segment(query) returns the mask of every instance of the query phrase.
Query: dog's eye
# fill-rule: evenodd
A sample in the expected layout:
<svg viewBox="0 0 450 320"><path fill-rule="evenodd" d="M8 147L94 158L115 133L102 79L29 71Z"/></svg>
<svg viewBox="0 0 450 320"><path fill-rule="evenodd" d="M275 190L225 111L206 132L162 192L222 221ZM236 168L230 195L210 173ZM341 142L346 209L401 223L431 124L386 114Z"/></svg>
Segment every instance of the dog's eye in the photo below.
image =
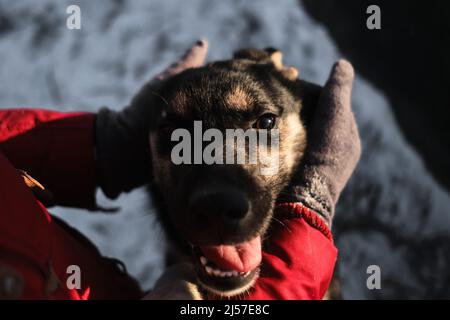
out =
<svg viewBox="0 0 450 320"><path fill-rule="evenodd" d="M253 126L254 128L259 129L264 129L269 130L273 128L274 128L276 120L276 118L274 114L264 114L259 118Z"/></svg>

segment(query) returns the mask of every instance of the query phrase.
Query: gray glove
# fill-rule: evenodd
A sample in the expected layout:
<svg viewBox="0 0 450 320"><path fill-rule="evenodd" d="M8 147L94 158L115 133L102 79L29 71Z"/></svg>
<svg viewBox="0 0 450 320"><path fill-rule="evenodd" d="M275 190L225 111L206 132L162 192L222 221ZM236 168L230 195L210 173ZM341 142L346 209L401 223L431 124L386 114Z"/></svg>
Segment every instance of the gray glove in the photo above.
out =
<svg viewBox="0 0 450 320"><path fill-rule="evenodd" d="M203 65L208 49L208 44L206 40L199 40L177 61L145 85L132 100L130 105L118 112L103 107L99 112L96 119L96 146L98 182L104 193L110 198L116 198L121 192L130 190L149 182L151 178L151 161L148 140L148 135L152 120L150 115L152 106L155 99L162 99L155 93L160 85L168 78L189 68L194 68Z"/></svg>
<svg viewBox="0 0 450 320"><path fill-rule="evenodd" d="M4 265L0 262L0 299L3 300L15 299L19 299L23 293L24 285L23 277L18 273L8 266Z"/></svg>
<svg viewBox="0 0 450 320"><path fill-rule="evenodd" d="M154 287L142 300L202 300L202 297L198 289L195 269L192 263L178 263L167 268L157 281Z"/></svg>
<svg viewBox="0 0 450 320"><path fill-rule="evenodd" d="M320 214L330 226L334 214L335 206L342 191L355 168L361 153L361 144L355 119L351 107L351 92L354 75L353 65L344 60L340 60L333 67L329 79L321 91L318 102L307 131L307 146L301 166L288 192L290 199L282 199L294 202L298 201Z"/></svg>

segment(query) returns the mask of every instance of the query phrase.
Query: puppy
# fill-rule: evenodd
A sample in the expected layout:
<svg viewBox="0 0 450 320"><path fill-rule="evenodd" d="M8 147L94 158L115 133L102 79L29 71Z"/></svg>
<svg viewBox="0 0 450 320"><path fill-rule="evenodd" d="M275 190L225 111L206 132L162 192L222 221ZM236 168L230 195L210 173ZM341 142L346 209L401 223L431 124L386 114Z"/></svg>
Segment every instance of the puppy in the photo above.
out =
<svg viewBox="0 0 450 320"><path fill-rule="evenodd" d="M306 146L306 132L304 120L309 118L317 99L318 89L313 85L297 79L298 73L296 69L283 67L280 51L271 48L263 50L249 49L237 51L231 60L213 62L201 68L187 70L164 83L156 94L161 98L159 104L154 107L154 124L149 136L153 170L153 183L149 190L156 205L159 218L173 245L181 252L189 256L195 267L198 284L207 293L222 297L231 297L242 294L251 288L258 276L264 240L269 234L277 200L289 184L299 165ZM213 136L218 140L221 133L226 141L215 145L210 155L217 161L206 163L205 159L188 159L204 155ZM258 143L250 143L250 133L240 143L228 137L227 132L232 129L255 134ZM227 151L230 146L241 156L241 160L229 161ZM187 148L180 148L180 137L188 134L192 138ZM265 151L264 161L248 161L256 154ZM207 138L197 131L200 124L202 131L213 129ZM262 133L267 134L264 141Z"/></svg>

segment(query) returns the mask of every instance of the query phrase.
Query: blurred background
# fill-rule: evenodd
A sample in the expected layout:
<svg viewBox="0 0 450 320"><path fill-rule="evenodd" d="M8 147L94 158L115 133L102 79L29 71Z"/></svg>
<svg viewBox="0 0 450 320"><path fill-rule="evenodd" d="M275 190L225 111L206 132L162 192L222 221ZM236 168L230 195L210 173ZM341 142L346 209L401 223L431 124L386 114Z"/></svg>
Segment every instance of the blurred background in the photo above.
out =
<svg viewBox="0 0 450 320"><path fill-rule="evenodd" d="M442 0L412 3L406 1L268 0L242 1L198 0L132 0L128 1L2 0L0 4L0 108L31 107L95 112L102 106L120 110L147 79L174 60L196 39L206 36L210 42L209 60L229 58L234 50L245 47L277 47L283 51L286 63L298 66L302 78L323 85L335 60L345 57L354 64L357 75L354 87L353 104L363 144L362 158L339 203L334 228L335 240L340 251L337 270L342 299L450 298L450 131L448 127L450 58L449 42L450 16L449 5ZM141 188L112 202L98 192L100 205L121 207L120 213L110 215L58 207L50 210L87 235L105 255L121 259L144 288L150 288L162 271L164 234L155 221L150 200ZM73 4L81 7L81 30L66 29L66 7ZM366 9L372 3L381 7L381 30L368 30ZM381 290L369 290L366 285L368 265L378 265L381 269Z"/></svg>

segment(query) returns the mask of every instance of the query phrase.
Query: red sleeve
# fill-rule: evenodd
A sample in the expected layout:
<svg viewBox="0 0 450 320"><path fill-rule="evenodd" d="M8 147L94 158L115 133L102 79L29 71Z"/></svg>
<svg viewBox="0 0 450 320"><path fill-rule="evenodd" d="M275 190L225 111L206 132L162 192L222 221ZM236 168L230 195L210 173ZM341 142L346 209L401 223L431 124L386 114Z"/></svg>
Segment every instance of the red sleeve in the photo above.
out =
<svg viewBox="0 0 450 320"><path fill-rule="evenodd" d="M6 109L0 111L0 150L16 168L24 170L36 179L46 188L53 193L57 204L61 205L88 208L93 208L95 204L95 170L93 138L94 114L77 112L65 113L46 110L26 109Z"/></svg>
<svg viewBox="0 0 450 320"><path fill-rule="evenodd" d="M275 221L271 227L269 238L263 251L263 259L260 276L247 298L252 300L257 299L287 299L292 300L315 299L322 299L327 291L332 277L337 256L337 250L333 243L331 232L323 220L313 211L305 207L300 203L280 204L277 209L277 217L280 221Z"/></svg>

